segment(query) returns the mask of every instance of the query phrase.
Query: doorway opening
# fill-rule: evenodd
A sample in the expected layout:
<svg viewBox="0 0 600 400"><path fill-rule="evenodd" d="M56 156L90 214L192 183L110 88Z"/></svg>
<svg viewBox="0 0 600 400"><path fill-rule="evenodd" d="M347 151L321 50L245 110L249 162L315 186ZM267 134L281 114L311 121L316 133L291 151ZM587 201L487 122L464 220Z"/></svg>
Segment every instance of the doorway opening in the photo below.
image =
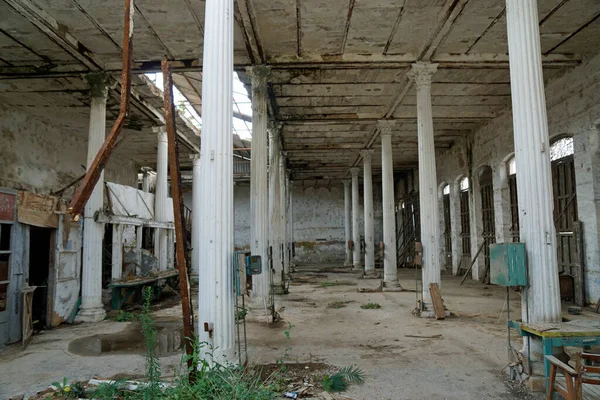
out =
<svg viewBox="0 0 600 400"><path fill-rule="evenodd" d="M37 286L37 289L33 292L32 311L33 330L42 330L51 325L51 302L49 301L50 285L50 273L52 269L51 244L54 231L50 228L45 228L30 226L29 257L29 286Z"/></svg>

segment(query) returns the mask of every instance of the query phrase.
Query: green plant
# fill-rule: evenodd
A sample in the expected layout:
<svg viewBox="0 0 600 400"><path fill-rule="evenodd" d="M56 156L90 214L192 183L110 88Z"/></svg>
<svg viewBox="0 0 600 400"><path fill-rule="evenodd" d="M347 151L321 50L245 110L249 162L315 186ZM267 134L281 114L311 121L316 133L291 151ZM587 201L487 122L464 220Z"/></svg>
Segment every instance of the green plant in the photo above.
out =
<svg viewBox="0 0 600 400"><path fill-rule="evenodd" d="M348 286L352 286L356 285L356 283L351 281L345 280L336 281L338 280L334 281L325 281L320 283L320 286L326 288L326 287L341 286L343 285Z"/></svg>
<svg viewBox="0 0 600 400"><path fill-rule="evenodd" d="M346 307L347 304L354 302L355 301L351 300L349 301L341 301L329 303L327 307L330 308L334 309L338 309Z"/></svg>
<svg viewBox="0 0 600 400"><path fill-rule="evenodd" d="M369 303L363 304L359 307L362 309L379 309L383 307L378 303L370 302Z"/></svg>
<svg viewBox="0 0 600 400"><path fill-rule="evenodd" d="M52 382L52 386L56 387L57 389L52 397L59 398L77 398L79 397L78 393L81 386L78 382L73 382L73 384L69 384L68 379L64 377L62 382Z"/></svg>
<svg viewBox="0 0 600 400"><path fill-rule="evenodd" d="M119 398L121 394L122 387L125 383L125 379L118 380L100 384L94 390L90 391L88 397L96 399L112 399Z"/></svg>
<svg viewBox="0 0 600 400"><path fill-rule="evenodd" d="M235 319L235 321L238 322L244 320L247 314L247 310L246 308L242 308L238 310L236 310Z"/></svg>
<svg viewBox="0 0 600 400"><path fill-rule="evenodd" d="M147 382L143 391L143 396L145 400L152 400L158 398L160 388L159 379L161 375L161 370L160 363L156 354L156 331L154 328L151 313L152 287L147 287L144 291L144 297L143 312L138 316L142 327L142 333L144 337L146 349L145 366L145 375Z"/></svg>
<svg viewBox="0 0 600 400"><path fill-rule="evenodd" d="M327 375L324 376L321 382L324 390L328 392L344 392L350 384L364 384L364 371L358 367L348 366L343 368L337 373L331 376Z"/></svg>
<svg viewBox="0 0 600 400"><path fill-rule="evenodd" d="M119 312L115 318L115 321L120 322L124 322L133 320L135 317L136 316L132 313L121 310L119 310Z"/></svg>
<svg viewBox="0 0 600 400"><path fill-rule="evenodd" d="M290 357L290 353L292 349L290 345L291 339L291 332L292 330L295 326L289 322L288 323L288 329L284 331L284 335L286 336L287 342L287 346L284 351L282 358L277 360L276 362L279 366L282 373L285 373L287 370L286 362Z"/></svg>

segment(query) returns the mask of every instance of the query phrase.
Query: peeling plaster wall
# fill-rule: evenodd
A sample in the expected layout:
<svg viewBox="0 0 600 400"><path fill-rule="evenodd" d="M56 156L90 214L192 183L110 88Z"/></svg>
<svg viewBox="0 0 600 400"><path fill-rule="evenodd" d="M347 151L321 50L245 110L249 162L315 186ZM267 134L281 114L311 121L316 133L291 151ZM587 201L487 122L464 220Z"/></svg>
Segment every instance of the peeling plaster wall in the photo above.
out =
<svg viewBox="0 0 600 400"><path fill-rule="evenodd" d="M600 140L598 127L600 123L600 53L587 59L579 66L569 71L546 85L546 94L550 139L568 134L574 137L577 196L579 219L583 222L584 236L586 302L595 302L600 296L600 248L598 231L600 227ZM492 167L493 175L496 233L496 240L501 243L509 240L510 215L506 168L506 163L514 152L512 117L511 112L507 112L475 131L470 139L472 146L472 167L470 171L466 163L457 163L463 156L467 156L466 146L456 146L449 150L438 152L437 159L438 183L453 182L452 196L457 203L457 179L466 174L472 175L471 189L471 219L472 255L476 252L481 240L474 240L481 234L481 204L479 190L478 173L484 165ZM477 279L483 274L483 257L473 272L473 278ZM454 223L459 223L457 208L452 207L452 219ZM452 241L459 241L458 236L454 236ZM517 164L517 180L519 166ZM455 253L453 259L458 260Z"/></svg>
<svg viewBox="0 0 600 400"><path fill-rule="evenodd" d="M293 237L296 244L294 262L299 263L321 263L336 262L343 263L345 258L345 243L344 188L342 182L337 182L325 187L303 186L295 183L292 191L293 221ZM376 259L378 258L378 244L383 238L383 225L381 181L373 181L374 232ZM363 188L360 184L359 191L360 195L359 222L361 237L364 237L364 207Z"/></svg>
<svg viewBox="0 0 600 400"><path fill-rule="evenodd" d="M0 187L19 189L45 194L63 188L81 176L86 171L80 165L86 165L87 147L87 132L77 135L67 133L62 129L43 123L20 110L0 104ZM137 171L133 162L115 154L110 159L105 170L105 180L131 186L137 187ZM75 189L70 189L65 195L71 197Z"/></svg>

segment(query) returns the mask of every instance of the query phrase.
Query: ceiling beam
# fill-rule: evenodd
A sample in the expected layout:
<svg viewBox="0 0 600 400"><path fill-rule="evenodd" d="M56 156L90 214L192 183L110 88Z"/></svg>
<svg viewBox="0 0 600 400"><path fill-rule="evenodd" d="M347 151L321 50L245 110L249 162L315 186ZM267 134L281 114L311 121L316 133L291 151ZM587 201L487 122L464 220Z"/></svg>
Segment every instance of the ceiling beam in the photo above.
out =
<svg viewBox="0 0 600 400"><path fill-rule="evenodd" d="M461 13L468 2L468 0L448 0L442 12L445 17L440 20L444 21L436 28L436 33L431 42L422 52L419 58L423 61L430 61L432 57L435 53L439 45L446 37L450 31L456 20Z"/></svg>

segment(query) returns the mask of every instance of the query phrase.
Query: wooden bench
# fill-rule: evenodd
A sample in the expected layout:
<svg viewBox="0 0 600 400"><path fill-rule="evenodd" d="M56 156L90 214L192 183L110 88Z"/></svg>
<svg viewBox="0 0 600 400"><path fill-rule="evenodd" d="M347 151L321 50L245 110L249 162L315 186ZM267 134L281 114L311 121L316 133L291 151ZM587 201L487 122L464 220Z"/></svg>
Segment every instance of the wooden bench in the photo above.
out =
<svg viewBox="0 0 600 400"><path fill-rule="evenodd" d="M178 278L178 270L174 269L163 271L161 271L155 275L147 277L139 277L129 280L118 281L110 283L108 286L112 290L111 305L112 310L120 310L127 301L134 295L140 300L143 298L142 292L144 287L151 286L153 290L156 299L166 284L170 282L173 287L173 281Z"/></svg>
<svg viewBox="0 0 600 400"><path fill-rule="evenodd" d="M587 365L591 362L600 362L600 355L585 353L578 353L575 357L575 369L553 356L545 356L550 363L550 373L548 383L548 394L547 399L551 400L555 398L557 393L561 395L568 400L600 399L600 366Z"/></svg>

